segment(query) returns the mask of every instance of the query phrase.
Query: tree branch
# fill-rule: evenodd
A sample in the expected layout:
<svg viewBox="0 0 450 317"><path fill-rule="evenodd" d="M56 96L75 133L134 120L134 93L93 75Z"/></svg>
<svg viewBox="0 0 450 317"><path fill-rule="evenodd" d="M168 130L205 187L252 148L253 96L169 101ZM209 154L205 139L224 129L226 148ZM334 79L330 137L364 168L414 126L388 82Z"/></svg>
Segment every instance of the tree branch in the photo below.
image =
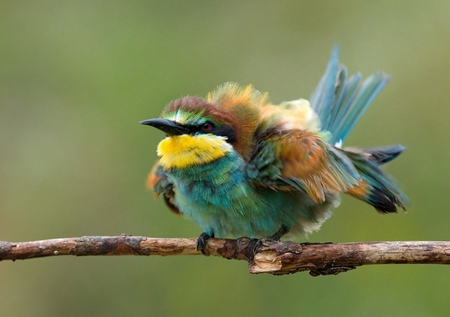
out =
<svg viewBox="0 0 450 317"><path fill-rule="evenodd" d="M336 274L354 269L358 266L374 264L450 264L450 242L417 241L409 242L376 242L354 243L336 243L298 244L290 242L261 241L254 239L240 238L238 239L208 239L205 251L210 255L223 257L229 259L244 260L248 262L249 272L254 273L268 273L276 275L289 274L308 270L312 276ZM83 256L104 255L158 255L162 256L177 255L202 255L196 248L196 238L151 238L140 236L120 235L122 236L90 236L74 238L66 238L24 242L0 242L0 260L12 260L67 255Z"/></svg>

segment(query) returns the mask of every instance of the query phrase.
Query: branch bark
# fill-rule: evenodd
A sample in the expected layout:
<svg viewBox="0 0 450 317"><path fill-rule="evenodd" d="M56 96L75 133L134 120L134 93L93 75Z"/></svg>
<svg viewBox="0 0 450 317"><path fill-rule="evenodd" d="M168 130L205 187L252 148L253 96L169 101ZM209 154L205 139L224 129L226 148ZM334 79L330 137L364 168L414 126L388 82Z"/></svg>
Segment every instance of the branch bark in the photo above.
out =
<svg viewBox="0 0 450 317"><path fill-rule="evenodd" d="M237 239L209 239L205 250L209 255L247 261L250 273L268 273L276 275L281 275L307 271L313 276L324 275L334 275L354 269L358 266L376 264L450 264L450 242L424 241L346 243L335 243L299 244L290 242L262 241L246 238ZM74 238L66 238L24 242L10 242L0 241L0 260L14 260L66 255L84 256L103 255L158 255L162 256L177 255L202 255L196 248L196 238L151 238L140 236L120 235L122 236L90 236Z"/></svg>

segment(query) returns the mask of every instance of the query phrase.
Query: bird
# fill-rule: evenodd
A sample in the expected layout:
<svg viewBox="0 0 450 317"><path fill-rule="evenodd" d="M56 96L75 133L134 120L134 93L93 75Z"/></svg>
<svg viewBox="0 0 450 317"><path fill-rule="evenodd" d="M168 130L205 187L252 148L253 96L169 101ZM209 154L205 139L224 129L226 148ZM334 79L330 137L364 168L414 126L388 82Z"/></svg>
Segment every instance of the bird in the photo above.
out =
<svg viewBox="0 0 450 317"><path fill-rule="evenodd" d="M346 194L368 203L381 214L397 212L398 208L405 210L406 197L400 190L391 176L382 170L381 166L394 159L404 151L404 147L399 145L371 148L342 147L344 142L360 118L387 83L391 77L381 72L376 72L363 81L360 72L349 78L347 68L339 62L339 48L334 47L324 75L308 100L301 99L274 104L270 101L267 93L261 93L250 84L244 86L231 82L219 86L205 97L186 96L168 103L160 117L139 122L163 131L167 136L156 146L159 159L147 177L147 187L157 195L162 195L171 210L193 220L204 231L197 237L197 248L204 252L208 238L243 237L278 240L282 237L293 238L307 235L316 230L331 216L332 210L339 205L341 194Z"/></svg>

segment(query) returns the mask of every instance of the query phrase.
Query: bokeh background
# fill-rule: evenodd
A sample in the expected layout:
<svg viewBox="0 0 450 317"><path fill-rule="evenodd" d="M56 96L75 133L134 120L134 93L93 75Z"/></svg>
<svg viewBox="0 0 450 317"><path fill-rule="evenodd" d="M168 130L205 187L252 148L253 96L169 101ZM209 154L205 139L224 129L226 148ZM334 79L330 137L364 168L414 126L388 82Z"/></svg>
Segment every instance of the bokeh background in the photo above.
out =
<svg viewBox="0 0 450 317"><path fill-rule="evenodd" d="M450 108L450 1L85 1L76 1L0 1L0 240L21 241L88 235L117 235L123 233L156 237L195 237L201 230L190 221L172 214L144 188L144 180L156 157L155 149L163 133L137 124L140 120L158 116L166 102L187 94L203 95L225 81L254 84L257 89L269 92L274 103L309 96L323 73L333 44L341 46L341 59L353 74L360 70L365 76L380 69L392 75L391 81L360 122L348 140L347 145L374 146L402 143L408 150L386 169L395 176L410 199L409 212L382 216L361 202L345 198L333 217L308 241L450 240L450 197L448 193L450 149L448 143ZM313 278L306 273L280 277L266 275L250 276L245 263L214 258L180 257L64 257L0 263L0 315L7 316L326 316L447 316L450 290L450 266L372 266L335 276Z"/></svg>

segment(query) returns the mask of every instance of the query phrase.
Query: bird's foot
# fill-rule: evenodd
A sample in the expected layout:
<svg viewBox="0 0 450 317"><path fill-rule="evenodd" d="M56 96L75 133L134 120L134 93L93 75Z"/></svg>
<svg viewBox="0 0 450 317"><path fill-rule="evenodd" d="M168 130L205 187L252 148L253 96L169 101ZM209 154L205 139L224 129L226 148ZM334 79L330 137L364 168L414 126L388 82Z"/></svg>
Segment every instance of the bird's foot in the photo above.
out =
<svg viewBox="0 0 450 317"><path fill-rule="evenodd" d="M204 232L197 237L196 244L196 250L200 250L201 251L203 255L207 256L211 255L205 249L207 244L207 240L214 237L214 235L206 234L208 233Z"/></svg>
<svg viewBox="0 0 450 317"><path fill-rule="evenodd" d="M274 234L265 238L257 239L254 249L253 253L256 254L259 248L266 246L267 246L272 242L278 242L282 236L289 232L290 228L284 225L282 225L280 229Z"/></svg>

